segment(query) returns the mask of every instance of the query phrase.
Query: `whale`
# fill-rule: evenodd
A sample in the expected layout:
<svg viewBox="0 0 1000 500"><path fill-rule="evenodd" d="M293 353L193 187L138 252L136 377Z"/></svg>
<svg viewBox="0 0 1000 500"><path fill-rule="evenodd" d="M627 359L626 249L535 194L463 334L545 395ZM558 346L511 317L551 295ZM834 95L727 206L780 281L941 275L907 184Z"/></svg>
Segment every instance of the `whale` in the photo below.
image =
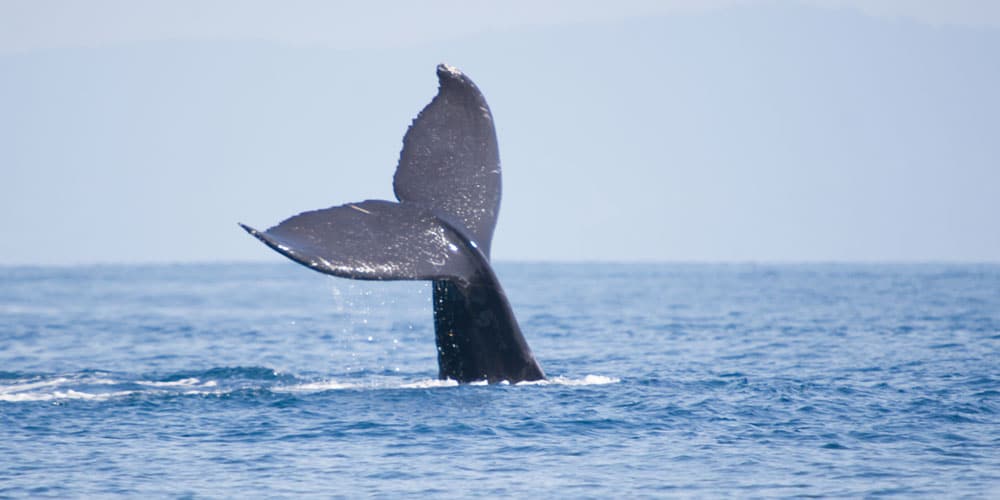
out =
<svg viewBox="0 0 1000 500"><path fill-rule="evenodd" d="M471 79L455 67L443 64L437 66L438 94L419 113L406 132L393 180L394 201L371 199L300 213L262 232L240 222L240 227L280 254L315 271L338 277L361 280L426 280L432 282L432 305L439 378L465 383L484 381L492 384L541 380L546 377L523 335L509 301L491 265L490 250L501 202L501 167L493 115L483 95Z"/></svg>

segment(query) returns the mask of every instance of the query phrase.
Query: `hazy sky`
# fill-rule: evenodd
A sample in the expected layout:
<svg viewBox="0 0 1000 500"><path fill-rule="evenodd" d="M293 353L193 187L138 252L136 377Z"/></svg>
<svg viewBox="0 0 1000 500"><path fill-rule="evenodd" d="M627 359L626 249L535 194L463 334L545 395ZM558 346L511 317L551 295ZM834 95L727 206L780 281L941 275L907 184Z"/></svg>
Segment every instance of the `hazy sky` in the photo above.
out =
<svg viewBox="0 0 1000 500"><path fill-rule="evenodd" d="M497 260L696 260L700 261L925 260L1000 261L1000 2L829 1L589 2L434 2L88 1L0 1L0 265L283 259L237 228L237 221L264 228L298 212L370 198L392 199L391 180L405 129L436 91L435 64L446 61L470 74L487 97L496 120L504 169L504 197L493 252Z"/></svg>

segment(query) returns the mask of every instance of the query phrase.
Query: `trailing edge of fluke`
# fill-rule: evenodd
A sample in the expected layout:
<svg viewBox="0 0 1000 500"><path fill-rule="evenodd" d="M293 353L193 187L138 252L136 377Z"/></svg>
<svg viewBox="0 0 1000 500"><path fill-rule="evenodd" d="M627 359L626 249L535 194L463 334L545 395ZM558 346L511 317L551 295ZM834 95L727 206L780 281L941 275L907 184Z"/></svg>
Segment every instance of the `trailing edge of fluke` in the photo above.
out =
<svg viewBox="0 0 1000 500"><path fill-rule="evenodd" d="M473 81L456 68L444 64L437 66L438 94L416 117L403 138L403 146L393 182L396 201L368 200L302 213L262 232L240 223L245 230L282 255L316 271L345 278L368 280L433 280L434 319L440 378L465 382L486 380L491 383L539 380L546 377L524 339L510 305L490 264L490 249L501 199L501 170L493 118L486 101Z"/></svg>

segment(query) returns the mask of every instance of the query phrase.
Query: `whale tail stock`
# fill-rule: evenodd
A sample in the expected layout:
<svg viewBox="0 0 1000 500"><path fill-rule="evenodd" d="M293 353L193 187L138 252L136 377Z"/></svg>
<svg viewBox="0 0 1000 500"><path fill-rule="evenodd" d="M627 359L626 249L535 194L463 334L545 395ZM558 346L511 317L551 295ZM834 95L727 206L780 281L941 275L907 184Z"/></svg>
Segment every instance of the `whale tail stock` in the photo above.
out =
<svg viewBox="0 0 1000 500"><path fill-rule="evenodd" d="M492 113L478 88L467 76L451 66L438 65L439 90L436 96L416 117L406 133L393 185L397 201L369 200L298 214L262 232L240 223L245 230L282 255L319 272L352 279L375 280L433 280L434 319L440 378L466 382L485 380L494 383L544 379L544 373L528 347L505 294L490 264L489 255L501 197L501 170Z"/></svg>

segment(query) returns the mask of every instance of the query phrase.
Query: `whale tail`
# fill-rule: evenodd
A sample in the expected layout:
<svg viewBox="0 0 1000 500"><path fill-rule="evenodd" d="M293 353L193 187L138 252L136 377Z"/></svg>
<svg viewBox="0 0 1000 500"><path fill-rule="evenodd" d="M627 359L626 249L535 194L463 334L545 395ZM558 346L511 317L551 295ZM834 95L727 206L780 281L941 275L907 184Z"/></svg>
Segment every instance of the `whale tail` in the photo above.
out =
<svg viewBox="0 0 1000 500"><path fill-rule="evenodd" d="M418 115L406 133L393 185L397 201L369 200L298 214L262 232L240 223L245 230L282 255L319 272L352 279L373 280L432 280L435 328L440 377L465 382L481 380L514 382L543 379L544 375L521 332L508 301L490 264L489 255L501 197L501 170L492 113L478 88L468 77L453 67L441 64L437 69L439 92Z"/></svg>

